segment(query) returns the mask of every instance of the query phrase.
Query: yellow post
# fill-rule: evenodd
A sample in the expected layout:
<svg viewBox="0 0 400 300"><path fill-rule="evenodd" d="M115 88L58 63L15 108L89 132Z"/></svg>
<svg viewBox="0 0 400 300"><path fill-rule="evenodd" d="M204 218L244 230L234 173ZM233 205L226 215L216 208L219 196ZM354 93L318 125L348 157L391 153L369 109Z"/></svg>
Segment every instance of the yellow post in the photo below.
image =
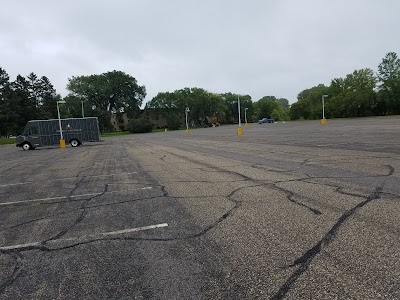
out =
<svg viewBox="0 0 400 300"><path fill-rule="evenodd" d="M248 123L245 123L245 127L248 127Z"/></svg>
<svg viewBox="0 0 400 300"><path fill-rule="evenodd" d="M165 132L167 132L167 128L165 128Z"/></svg>
<svg viewBox="0 0 400 300"><path fill-rule="evenodd" d="M62 139L60 141L60 147L61 149L65 149L66 147L65 141L66 140Z"/></svg>
<svg viewBox="0 0 400 300"><path fill-rule="evenodd" d="M240 136L242 136L243 132L241 127L238 127L237 135Z"/></svg>
<svg viewBox="0 0 400 300"><path fill-rule="evenodd" d="M189 134L189 129L187 129L185 130L186 134Z"/></svg>
<svg viewBox="0 0 400 300"><path fill-rule="evenodd" d="M322 119L321 120L321 124L324 125L327 123L326 119L324 118Z"/></svg>

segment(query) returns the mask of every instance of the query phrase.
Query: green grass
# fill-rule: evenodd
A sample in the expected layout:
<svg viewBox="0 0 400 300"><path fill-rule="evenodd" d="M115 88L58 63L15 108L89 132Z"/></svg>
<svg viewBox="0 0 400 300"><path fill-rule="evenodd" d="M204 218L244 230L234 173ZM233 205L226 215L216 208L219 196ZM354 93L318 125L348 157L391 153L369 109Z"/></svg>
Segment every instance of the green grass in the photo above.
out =
<svg viewBox="0 0 400 300"><path fill-rule="evenodd" d="M153 129L152 133L153 132L165 132L165 129L163 128L159 128L161 129ZM185 130L187 128L183 127L178 128L180 129L175 130L171 130L167 129L168 133L170 131Z"/></svg>
<svg viewBox="0 0 400 300"><path fill-rule="evenodd" d="M16 143L16 139L14 138L0 138L0 145L14 144Z"/></svg>
<svg viewBox="0 0 400 300"><path fill-rule="evenodd" d="M350 117L336 118L332 118L332 120L346 120L363 119L372 119L370 118L379 119L395 119L400 118L400 115L388 115L386 116L376 116L358 117Z"/></svg>
<svg viewBox="0 0 400 300"><path fill-rule="evenodd" d="M101 133L101 138L104 138L116 136L121 136L134 134L128 131L124 131L122 132L107 132ZM165 129L163 128L159 128L161 129L154 129L149 133L165 132ZM203 128L203 126L196 126L194 127L190 127L189 130L197 129L199 128ZM184 130L187 128L185 127L181 127L177 130ZM168 132L171 131L177 131L175 130L168 130Z"/></svg>
<svg viewBox="0 0 400 300"><path fill-rule="evenodd" d="M120 132L109 132L101 133L101 137L103 138L104 137L109 137L118 136L132 134L128 131L124 131Z"/></svg>
<svg viewBox="0 0 400 300"><path fill-rule="evenodd" d="M153 129L152 133L153 132L165 132L165 129L163 128L159 129ZM200 128L205 128L202 126L196 126L194 127L189 127L189 130L199 129ZM180 127L179 129L175 130L169 130L168 128L168 132L171 131L187 130L186 129L186 127Z"/></svg>
<svg viewBox="0 0 400 300"><path fill-rule="evenodd" d="M161 129L153 129L152 132L163 132L166 130L163 128L159 128Z"/></svg>

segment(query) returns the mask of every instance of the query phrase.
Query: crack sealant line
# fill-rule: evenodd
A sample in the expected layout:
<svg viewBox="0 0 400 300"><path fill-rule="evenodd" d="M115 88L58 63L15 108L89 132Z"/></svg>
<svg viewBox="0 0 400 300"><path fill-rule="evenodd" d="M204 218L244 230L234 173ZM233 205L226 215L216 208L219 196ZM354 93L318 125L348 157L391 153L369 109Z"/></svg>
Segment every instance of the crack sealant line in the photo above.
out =
<svg viewBox="0 0 400 300"><path fill-rule="evenodd" d="M115 236L120 234L144 230L159 228L169 226L165 223L124 230L105 233L95 236L86 236L86 238L92 237L92 239L84 241L78 241L82 238L70 238L69 241L77 241L77 243L58 248L48 248L47 245L55 243L60 240L51 240L48 244L38 243L32 243L20 245L9 246L5 248L0 247L0 252L6 253L13 252L37 250L44 251L57 251L66 249L99 241L118 241L122 240L129 241L147 241L162 242L191 239L199 237L203 235L220 224L224 220L230 216L234 211L240 207L241 201L231 199L234 195L236 193L243 189L260 186L263 185L256 185L252 186L246 186L238 188L231 192L227 197L234 205L219 218L214 222L199 232L185 236L177 237L163 238L151 237L153 238L133 237L127 237L121 238ZM164 189L164 193L167 195L167 193ZM14 247L16 246L21 246L18 248ZM165 187L161 187L163 190Z"/></svg>
<svg viewBox="0 0 400 300"><path fill-rule="evenodd" d="M135 199L126 200L112 203L108 203L89 206L87 205L86 204L85 209L94 209L102 207L115 205L127 203L136 201L147 200L155 199L159 198L166 197L165 194L163 195L155 196L151 197ZM56 216L63 215L81 210L81 208L77 208L77 209L70 210L58 213L56 213L40 218L32 220L1 229L0 232L10 229L14 228L31 223L32 223L46 219ZM51 204L54 204L61 203L63 202L51 202ZM89 199L87 200L93 200L91 199L93 198ZM171 197L169 198L173 198L175 197Z"/></svg>
<svg viewBox="0 0 400 300"><path fill-rule="evenodd" d="M318 210L308 206L303 203L295 201L295 200L291 198L296 194L292 192L283 188L277 186L276 183L267 183L262 181L256 180L235 171L223 169L222 167L211 166L207 163L202 161L196 161L193 159L189 157L169 152L170 151L164 151L167 153L171 155L175 156L179 158L183 158L184 160L208 167L213 169L218 170L227 174L235 174L233 175L241 176L244 180L245 181L251 181L256 183L260 183L265 186L269 186L280 191L285 193L289 201L295 204L303 207L307 209L316 215L318 215L323 214ZM298 181L307 179L309 178L301 178L299 179L292 179L288 181Z"/></svg>
<svg viewBox="0 0 400 300"><path fill-rule="evenodd" d="M199 237L205 234L217 226L223 221L231 215L234 211L240 207L241 201L231 199L235 194L241 190L246 188L259 186L258 184L253 186L246 186L238 188L232 191L227 197L233 204L233 206L214 222L200 231L196 233L185 236L180 237L160 238L148 238L130 237L126 237L122 240L146 241L163 242L170 241L183 240L195 238ZM81 245L104 240L108 241L112 240L114 241L122 239L120 238L113 237L113 235L124 233L130 229L117 232L113 232L105 234L101 237L94 238L90 240L78 243L65 247L53 249L49 249L41 245L35 248L39 250L50 251L64 250L63 249L75 247ZM168 226L168 224L164 223L162 224L155 225L144 227L145 228L152 229L156 226L158 228ZM27 250L33 250L28 248ZM140 228L142 230L146 230L141 228Z"/></svg>
<svg viewBox="0 0 400 300"><path fill-rule="evenodd" d="M162 223L158 224L134 228L131 228L122 230L107 232L100 233L95 235L88 235L79 237L75 237L63 239L59 239L49 240L44 243L42 242L34 242L30 243L13 245L0 247L0 251L6 252L4 251L23 250L33 250L37 248L39 250L45 246L58 243L67 242L72 242L82 240L97 240L101 239L105 237L114 236L130 233L148 230L161 228L168 227L168 223Z"/></svg>
<svg viewBox="0 0 400 300"><path fill-rule="evenodd" d="M295 200L292 198L298 194L296 193L281 187L277 186L277 184L275 183L271 185L277 190L285 193L286 194L286 198L291 202L295 204L303 207L307 209L316 215L320 215L323 213L317 209L311 207L301 202ZM298 181L297 179L296 181Z"/></svg>
<svg viewBox="0 0 400 300"><path fill-rule="evenodd" d="M380 177L387 177L393 175L395 172L394 168L390 165L382 165L384 166L388 168L389 168L389 170L388 174L378 175L372 175L366 176L358 174L355 174L351 176L332 177L333 179L336 178L362 178L373 177L371 178ZM194 153L204 154L204 152L199 151L195 151L186 149L186 151L188 151ZM169 154L175 155L179 157L185 158L185 156L184 156L169 152ZM253 166L258 164L251 163L244 160L240 162L245 163L249 163ZM314 178L332 178L330 177L326 177L320 176L322 177L315 176L311 176ZM233 159L232 158L221 155L220 157L224 158ZM179 148L180 150L184 150L185 149ZM302 171L303 175L306 172ZM301 165L302 164L299 164L299 169ZM308 166L311 167L317 167L315 166ZM288 171L289 172L293 170ZM302 165L305 166L307 165Z"/></svg>
<svg viewBox="0 0 400 300"><path fill-rule="evenodd" d="M63 196L46 198L28 200L16 201L0 203L0 206L4 206L11 205L28 203L35 202L45 202L55 200L69 199L72 198L90 197L102 195L107 193L111 193L124 192L122 191L108 191L104 192L101 192L84 194L67 196ZM127 191L142 190L149 190L153 188L154 187L144 187L136 189L130 190Z"/></svg>
<svg viewBox="0 0 400 300"><path fill-rule="evenodd" d="M14 282L20 275L21 274L22 260L23 258L21 254L19 253L15 254L11 254L15 260L16 262L13 272L6 280L1 283L0 284L0 294L9 286L11 286Z"/></svg>
<svg viewBox="0 0 400 300"><path fill-rule="evenodd" d="M86 209L85 205L93 198L89 198L82 202L80 208L82 211L78 218L72 224L66 228L63 229L58 233L56 235L49 238L45 241L43 242L46 243L52 240L57 240L62 239L60 238L69 232L69 231L77 225L82 222L86 215Z"/></svg>
<svg viewBox="0 0 400 300"><path fill-rule="evenodd" d="M53 179L46 179L42 180L32 181L17 183L4 184L0 185L0 187L16 186L20 185L33 184L38 182L51 181L52 181L73 180L79 178L83 178L85 179L90 178L118 176L129 175L133 174L137 174L139 172L130 172L126 173L113 174L97 175L87 175L81 176L81 175L74 177L59 178Z"/></svg>
<svg viewBox="0 0 400 300"><path fill-rule="evenodd" d="M376 188L374 192L373 192L361 202L355 206L351 209L346 211L337 221L320 241L311 248L306 251L303 255L294 261L290 267L298 267L289 277L276 293L276 294L271 297L270 300L279 300L285 298L288 293L299 278L306 271L313 260L318 256L320 252L332 242L336 236L337 233L341 228L346 221L355 214L358 210L362 208L370 202L375 200L380 199L380 194L382 193L385 182L383 182L381 186Z"/></svg>

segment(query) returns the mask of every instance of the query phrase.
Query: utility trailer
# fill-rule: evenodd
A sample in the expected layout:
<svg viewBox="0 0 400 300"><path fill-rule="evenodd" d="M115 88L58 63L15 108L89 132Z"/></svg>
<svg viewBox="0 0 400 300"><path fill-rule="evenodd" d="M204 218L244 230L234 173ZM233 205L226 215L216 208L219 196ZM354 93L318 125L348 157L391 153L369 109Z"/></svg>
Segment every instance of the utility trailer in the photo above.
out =
<svg viewBox="0 0 400 300"><path fill-rule="evenodd" d="M62 133L66 144L68 143L73 147L79 146L84 142L96 142L100 141L100 134L98 122L98 117L87 117L85 118L77 118L42 120L34 120L28 121L22 134L16 137L16 146L24 149L25 150L32 150L37 147L59 145L61 137L59 120L61 123Z"/></svg>

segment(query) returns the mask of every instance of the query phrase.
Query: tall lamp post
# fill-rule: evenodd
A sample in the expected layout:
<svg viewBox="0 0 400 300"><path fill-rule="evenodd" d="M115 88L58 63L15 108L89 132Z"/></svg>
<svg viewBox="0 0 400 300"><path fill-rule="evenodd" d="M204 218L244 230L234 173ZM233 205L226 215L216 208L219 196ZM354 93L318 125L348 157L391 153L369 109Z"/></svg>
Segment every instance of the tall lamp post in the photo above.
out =
<svg viewBox="0 0 400 300"><path fill-rule="evenodd" d="M238 114L239 124L238 128L237 133L238 136L242 136L243 133L241 125L241 119L240 104L240 99L238 94Z"/></svg>
<svg viewBox="0 0 400 300"><path fill-rule="evenodd" d="M328 95L322 95L322 117L321 124L324 125L326 124L325 112L324 103L324 99L328 97Z"/></svg>
<svg viewBox="0 0 400 300"><path fill-rule="evenodd" d="M245 127L249 126L248 125L247 118L247 112L248 108L246 106L245 111Z"/></svg>
<svg viewBox="0 0 400 300"><path fill-rule="evenodd" d="M84 118L84 101L81 101L82 109L82 118Z"/></svg>
<svg viewBox="0 0 400 300"><path fill-rule="evenodd" d="M64 104L67 102L64 100L60 100L62 101L57 101L57 105L58 119L59 123L60 137L60 147L61 149L65 149L66 147L65 141L63 135L61 121L60 115L59 104Z"/></svg>
<svg viewBox="0 0 400 300"><path fill-rule="evenodd" d="M188 114L190 111L190 110L187 106L185 110L186 127L186 134L189 134L189 129L188 118Z"/></svg>

